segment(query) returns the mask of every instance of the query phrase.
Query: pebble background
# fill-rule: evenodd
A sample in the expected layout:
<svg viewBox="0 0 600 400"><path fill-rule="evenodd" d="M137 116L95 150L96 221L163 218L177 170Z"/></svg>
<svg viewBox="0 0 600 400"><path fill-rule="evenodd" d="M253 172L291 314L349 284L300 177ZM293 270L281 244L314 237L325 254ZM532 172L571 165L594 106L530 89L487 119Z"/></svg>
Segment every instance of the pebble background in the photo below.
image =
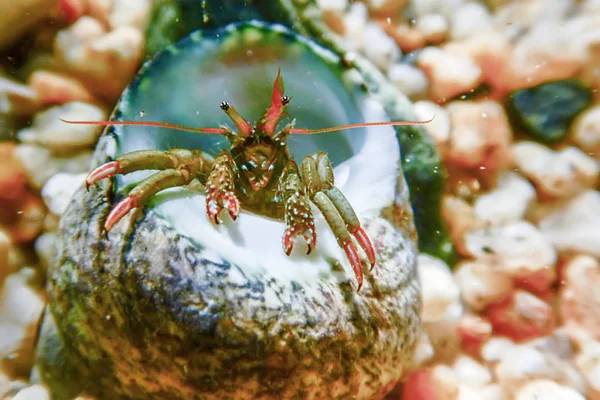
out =
<svg viewBox="0 0 600 400"><path fill-rule="evenodd" d="M367 56L413 101L420 119L436 118L425 127L434 138L450 173L442 210L461 260L453 266L427 255L420 255L419 266L423 289L423 333L415 355L415 368L387 399L490 399L583 399L600 400L600 65L600 0L364 0L318 0L330 27L345 38L348 47ZM0 0L0 45L4 54L0 67L0 399L50 399L32 366L34 341L45 302L44 283L45 268L52 262L56 225L72 193L82 185L100 129L93 126L64 125L59 119L104 120L140 64L150 9L150 0L23 0L18 14L11 0ZM26 31L25 43L14 41Z"/></svg>

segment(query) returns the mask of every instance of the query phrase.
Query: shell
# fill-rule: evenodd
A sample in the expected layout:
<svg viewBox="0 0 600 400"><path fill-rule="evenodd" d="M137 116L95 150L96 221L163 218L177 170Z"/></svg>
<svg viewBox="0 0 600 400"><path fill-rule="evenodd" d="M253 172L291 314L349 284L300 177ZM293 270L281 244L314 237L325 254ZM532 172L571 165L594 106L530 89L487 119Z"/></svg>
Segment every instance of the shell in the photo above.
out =
<svg viewBox="0 0 600 400"><path fill-rule="evenodd" d="M285 257L278 241L272 244L269 228L281 223L246 213L236 222L217 229L209 225L203 212L202 197L179 188L158 194L142 215L127 217L104 239L100 229L114 197L142 177L139 173L116 181L114 188L105 183L77 193L61 219L57 260L48 270L50 301L39 338L37 364L55 399L72 398L84 394L113 399L155 398L168 399L266 399L381 398L403 374L411 359L419 328L420 296L415 267L417 253L408 190L399 166L399 142L393 129L325 134L288 143L296 160L317 150L329 152L342 188L350 190L362 183L374 191L349 197L379 252L376 270L367 276L362 292L356 294L351 270L344 266L335 240L321 221L317 255ZM113 116L118 119L149 119L188 125L216 125L221 121L217 106L226 94L242 114L258 116L268 101L269 87L278 66L286 77L286 92L294 96L294 106L287 110L305 127L312 128L384 118L383 106L369 96L360 73L342 64L340 57L281 26L254 22L231 25L215 32L194 33L147 64L123 96ZM164 148L180 146L217 150L224 145L222 138L136 127L110 128L102 138L94 159L97 164L137 148ZM390 171L391 181L377 182L371 171L381 168ZM368 151L382 143L394 157L390 159Z"/></svg>

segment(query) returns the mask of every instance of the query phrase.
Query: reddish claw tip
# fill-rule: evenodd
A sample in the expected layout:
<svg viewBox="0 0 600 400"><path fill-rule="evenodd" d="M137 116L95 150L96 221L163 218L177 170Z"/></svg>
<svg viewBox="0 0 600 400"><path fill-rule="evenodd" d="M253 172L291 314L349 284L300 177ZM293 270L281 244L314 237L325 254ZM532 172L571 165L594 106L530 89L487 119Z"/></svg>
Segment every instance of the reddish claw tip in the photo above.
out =
<svg viewBox="0 0 600 400"><path fill-rule="evenodd" d="M120 172L120 166L117 161L113 161L108 163L101 165L95 169L87 176L86 181L86 189L91 185L99 181L108 177L111 177Z"/></svg>
<svg viewBox="0 0 600 400"><path fill-rule="evenodd" d="M114 225L120 221L124 216L128 214L131 209L136 208L135 198L128 196L122 200L112 209L107 218L104 227L105 231L110 231Z"/></svg>
<svg viewBox="0 0 600 400"><path fill-rule="evenodd" d="M356 249L353 243L350 241L343 245L343 248L348 258L356 276L358 282L358 286L357 293L361 289L363 282L363 271L361 262Z"/></svg>
<svg viewBox="0 0 600 400"><path fill-rule="evenodd" d="M362 227L358 227L358 229L353 233L362 249L364 250L371 266L370 271L373 269L376 263L376 258L374 249L369 237Z"/></svg>
<svg viewBox="0 0 600 400"><path fill-rule="evenodd" d="M285 233L283 239L283 245L285 253L289 256L292 252L294 243L293 238L304 229L303 225L299 224L292 228L288 228ZM311 253L316 243L316 234L314 228L310 228L301 234L304 238L307 245L307 256Z"/></svg>

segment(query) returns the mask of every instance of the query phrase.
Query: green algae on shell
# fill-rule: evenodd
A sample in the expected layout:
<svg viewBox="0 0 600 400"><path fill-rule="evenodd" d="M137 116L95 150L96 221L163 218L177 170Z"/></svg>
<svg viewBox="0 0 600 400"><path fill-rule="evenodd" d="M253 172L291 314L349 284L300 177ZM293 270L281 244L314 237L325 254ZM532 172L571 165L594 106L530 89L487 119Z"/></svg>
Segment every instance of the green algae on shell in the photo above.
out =
<svg viewBox="0 0 600 400"><path fill-rule="evenodd" d="M56 399L72 398L82 393L109 399L161 398L166 399L262 399L381 398L409 365L419 327L420 296L416 270L416 250L408 190L400 168L399 142L393 128L385 127L294 137L288 143L294 159L325 150L334 163L337 185L347 196L377 248L378 261L373 273L366 273L364 288L357 294L354 274L322 217L316 213L317 249L308 257L300 246L287 258L280 245L285 224L243 211L237 221L213 227L204 214L204 196L181 187L157 194L143 212L125 217L105 239L100 229L112 204L148 172L131 174L77 193L61 219L57 261L48 271L50 299L38 345L37 366ZM253 22L235 25L213 32L195 33L145 66L119 102L114 118L121 120L149 120L196 126L216 126L225 121L217 105L224 100L230 101L247 119L258 118L269 102L271 85L279 67L286 81L286 94L294 98L287 111L300 127L312 128L389 119L380 103L370 96L358 71L344 66L338 56L280 26ZM215 152L226 146L223 137L132 126L108 128L96 150L95 165L105 162L125 152L144 148L163 149L182 146Z"/></svg>

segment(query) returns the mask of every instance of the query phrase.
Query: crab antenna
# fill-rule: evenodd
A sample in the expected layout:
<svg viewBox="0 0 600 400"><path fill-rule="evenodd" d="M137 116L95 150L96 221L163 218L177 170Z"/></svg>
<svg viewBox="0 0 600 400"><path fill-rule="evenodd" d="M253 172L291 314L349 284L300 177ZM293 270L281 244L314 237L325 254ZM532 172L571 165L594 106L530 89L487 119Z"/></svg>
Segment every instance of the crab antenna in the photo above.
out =
<svg viewBox="0 0 600 400"><path fill-rule="evenodd" d="M165 128L177 130L208 134L227 134L229 130L222 128L196 128L166 123L146 121L74 121L59 119L63 122L70 124L88 125L111 126L145 126Z"/></svg>
<svg viewBox="0 0 600 400"><path fill-rule="evenodd" d="M234 123L238 129L240 136L244 137L250 135L253 129L251 125L241 116L233 106L226 102L221 102L220 107Z"/></svg>
<svg viewBox="0 0 600 400"><path fill-rule="evenodd" d="M434 115L430 120L424 121L409 121L375 122L362 123L343 125L327 128L310 130L310 129L295 128L291 128L289 131L290 134L301 134L308 135L315 134L332 132L347 129L353 129L367 127L390 126L422 125L429 123L436 117Z"/></svg>

